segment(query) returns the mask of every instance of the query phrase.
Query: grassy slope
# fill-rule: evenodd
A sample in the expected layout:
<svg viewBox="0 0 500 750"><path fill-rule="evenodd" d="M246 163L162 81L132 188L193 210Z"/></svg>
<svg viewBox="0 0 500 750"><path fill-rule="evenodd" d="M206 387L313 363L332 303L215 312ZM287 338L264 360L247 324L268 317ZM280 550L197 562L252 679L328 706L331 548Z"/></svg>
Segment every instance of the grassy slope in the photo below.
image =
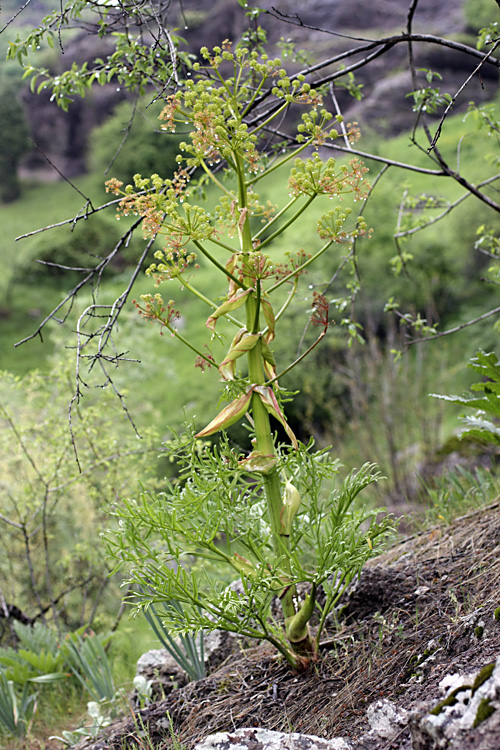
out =
<svg viewBox="0 0 500 750"><path fill-rule="evenodd" d="M72 343L72 334L77 316L91 301L89 292L82 293L68 322L63 329L55 323L50 323L44 334L43 346L37 338L15 349L13 344L33 332L39 322L59 301L69 285L67 281L54 279L45 281L40 273L33 279L23 279L9 284L15 274L19 277L17 268L36 256L40 235L15 243L14 238L20 234L74 216L81 208L83 199L64 182L51 185L30 186L25 190L22 200L10 205L0 206L0 221L5 230L0 250L6 272L3 282L0 308L4 312L0 321L0 368L22 374L30 369L49 366L55 339L59 349ZM129 391L131 404L135 414L140 411L145 420L164 421L167 415L185 405L189 414L194 411L192 389L186 389L186 382L192 379L195 354L159 335L159 328L153 328L139 319L130 300L124 320L116 337L117 348L129 350L129 358L140 360L141 364L127 364L116 376L119 387ZM103 283L99 299L99 304L110 303L126 288L126 273ZM213 387L207 386L208 376L196 370L194 384L204 406L212 405L216 396L216 381L212 380ZM200 317L200 305L190 300L182 306L183 332L190 332L192 322ZM134 296L155 290L151 280L141 277L134 291ZM83 192L92 187L95 178L86 178L77 182ZM90 383L96 385L103 381L102 375L98 374ZM69 235L69 227L53 230L57 233ZM203 344L195 329L192 335L196 343ZM209 286L211 282L208 277L204 285Z"/></svg>

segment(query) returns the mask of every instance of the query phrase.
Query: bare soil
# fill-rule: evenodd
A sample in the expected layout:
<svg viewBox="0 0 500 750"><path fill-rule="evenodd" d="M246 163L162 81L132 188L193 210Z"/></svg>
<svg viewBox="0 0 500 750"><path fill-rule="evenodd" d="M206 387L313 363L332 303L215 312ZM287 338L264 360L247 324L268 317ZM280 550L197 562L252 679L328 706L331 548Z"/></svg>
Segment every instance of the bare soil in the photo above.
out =
<svg viewBox="0 0 500 750"><path fill-rule="evenodd" d="M436 527L411 536L369 564L345 602L338 631L324 641L320 660L305 674L295 674L266 646L253 647L229 658L218 670L204 679L173 691L171 695L107 729L107 736L97 743L83 742L77 747L88 750L118 750L126 740L131 748L141 744L146 729L156 749L173 746L167 715L171 716L177 738L187 750L209 734L250 726L315 735L328 739L341 736L355 740L370 730L366 715L367 706L382 698L392 700L397 706L413 712L428 710L443 697L437 685L445 675L473 672L494 661L500 652L500 623L498 619L500 602L500 515L498 502L458 519L449 526ZM371 738L369 750L410 750L410 731L406 724L393 740Z"/></svg>

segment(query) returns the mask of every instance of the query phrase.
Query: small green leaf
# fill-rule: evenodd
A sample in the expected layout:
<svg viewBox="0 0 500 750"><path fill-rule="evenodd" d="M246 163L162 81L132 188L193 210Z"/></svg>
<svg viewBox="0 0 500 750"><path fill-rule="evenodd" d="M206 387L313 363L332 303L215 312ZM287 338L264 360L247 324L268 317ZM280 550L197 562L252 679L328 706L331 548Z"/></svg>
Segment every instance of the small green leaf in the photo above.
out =
<svg viewBox="0 0 500 750"><path fill-rule="evenodd" d="M40 684L50 683L64 679L66 679L69 675L69 673L59 672L45 674L30 678L29 677L29 682Z"/></svg>

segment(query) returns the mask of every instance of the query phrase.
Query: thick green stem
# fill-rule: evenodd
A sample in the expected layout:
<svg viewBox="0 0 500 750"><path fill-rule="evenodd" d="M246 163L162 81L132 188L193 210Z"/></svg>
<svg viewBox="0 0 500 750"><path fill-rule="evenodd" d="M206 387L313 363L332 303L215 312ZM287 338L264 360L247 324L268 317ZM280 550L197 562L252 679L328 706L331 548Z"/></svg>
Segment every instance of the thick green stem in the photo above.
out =
<svg viewBox="0 0 500 750"><path fill-rule="evenodd" d="M213 257L199 241L193 239L193 243L208 260L216 267L226 276L235 282L239 287L244 289L246 288L244 284L223 266L219 263L217 259Z"/></svg>
<svg viewBox="0 0 500 750"><path fill-rule="evenodd" d="M290 579L290 584L285 587L280 597L281 604L285 619L293 618L296 613L295 605L296 593L295 585L291 584L292 574L290 560L287 554L289 546L289 538L287 534L283 534L281 520L283 509L282 485L277 468L273 468L266 476L264 486L272 534L276 563L283 572L285 579ZM269 414L258 394L253 393L251 405L256 441L256 450L266 455L276 455ZM249 379L252 384L262 385L265 381L265 376L262 364L261 344L259 340L254 348L248 352ZM254 325L258 318L257 301L255 297L249 296L247 303L247 322L248 326Z"/></svg>
<svg viewBox="0 0 500 750"><path fill-rule="evenodd" d="M277 556L282 557L282 548L279 537L280 533L282 501L281 492L281 483L277 469L273 469L266 477L265 489L273 537L274 548ZM257 444L256 449L265 455L275 455L275 449L270 422L269 414L258 394L254 393L252 397L251 406ZM256 345L247 354L249 372L248 375L251 385L262 385L265 381L265 376L262 364L261 344L259 340ZM247 326L251 332L258 332L258 316L257 299L250 294L246 304Z"/></svg>
<svg viewBox="0 0 500 750"><path fill-rule="evenodd" d="M284 587L280 596L280 601L286 623L292 621L297 614L297 593L293 578L289 552L290 543L288 530L284 530L282 525L283 503L283 492L282 483L277 469L273 468L265 476L264 490L266 498L275 556L275 565L280 569L284 582ZM267 456L275 456L276 453L269 414L258 393L254 392L251 401L251 410L254 423L256 450ZM249 384L254 385L263 385L266 379L263 365L261 340L247 353ZM255 294L249 294L245 304L247 330L254 334L259 332L260 300L259 287ZM243 212L247 207L247 198L242 159L236 154L238 182L239 209ZM239 234L242 253L250 253L253 248L248 213L239 229ZM314 649L305 623L305 636L298 645L300 653L312 653ZM285 657L296 669L304 662L292 643L292 652Z"/></svg>
<svg viewBox="0 0 500 750"><path fill-rule="evenodd" d="M310 619L313 613L316 597L316 586L314 583L310 594L306 595L304 602L298 611L293 617L286 621L286 634L291 644L299 647L303 646L304 651L314 650L311 647L311 642L308 625Z"/></svg>

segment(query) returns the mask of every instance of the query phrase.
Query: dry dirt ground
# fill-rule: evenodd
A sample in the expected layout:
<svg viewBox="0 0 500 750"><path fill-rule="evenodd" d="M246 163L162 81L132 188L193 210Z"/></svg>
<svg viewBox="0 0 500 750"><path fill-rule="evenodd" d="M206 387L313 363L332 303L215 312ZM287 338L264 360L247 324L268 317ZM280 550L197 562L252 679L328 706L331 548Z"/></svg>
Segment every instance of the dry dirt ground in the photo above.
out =
<svg viewBox="0 0 500 750"><path fill-rule="evenodd" d="M79 748L119 750L125 745L160 748L173 746L166 716L170 713L177 738L187 750L211 733L245 727L264 727L270 729L316 735L325 738L341 737L355 739L369 730L365 709L383 697L412 712L434 705L443 697L437 685L445 675L473 672L494 661L500 653L500 506L498 502L454 521L450 526L436 527L411 536L369 564L346 602L340 628L324 645L319 662L305 675L294 674L268 647L253 647L229 658L218 670L204 679L173 691L166 699L136 713L135 718L124 720L107 729L107 736L97 743L83 742ZM411 746L408 726L403 726L391 740L380 738L369 750L408 750ZM144 744L144 729L150 733L152 745Z"/></svg>

